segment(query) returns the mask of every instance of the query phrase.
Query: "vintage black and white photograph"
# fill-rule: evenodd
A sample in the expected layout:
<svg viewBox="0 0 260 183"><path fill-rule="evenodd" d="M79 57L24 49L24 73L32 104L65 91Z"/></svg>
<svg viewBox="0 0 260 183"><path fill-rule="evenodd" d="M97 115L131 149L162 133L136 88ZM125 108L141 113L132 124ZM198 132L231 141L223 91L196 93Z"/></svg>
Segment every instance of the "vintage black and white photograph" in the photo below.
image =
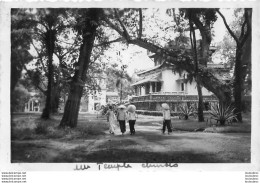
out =
<svg viewBox="0 0 260 183"><path fill-rule="evenodd" d="M252 17L253 8L179 8L173 7L159 8L10 8L10 39L11 43L10 72L10 116L10 159L12 163L93 163L100 162L117 163L121 162L132 163L251 163L251 109L252 78L251 69Z"/></svg>

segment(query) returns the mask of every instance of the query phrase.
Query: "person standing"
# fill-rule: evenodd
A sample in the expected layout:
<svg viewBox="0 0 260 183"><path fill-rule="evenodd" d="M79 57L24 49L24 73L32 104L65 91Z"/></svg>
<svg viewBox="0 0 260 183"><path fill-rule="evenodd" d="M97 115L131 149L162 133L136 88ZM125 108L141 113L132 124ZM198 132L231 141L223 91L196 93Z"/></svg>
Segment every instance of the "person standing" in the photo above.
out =
<svg viewBox="0 0 260 183"><path fill-rule="evenodd" d="M136 116L137 118L135 111L132 112L128 111L128 119L130 131L130 135L134 135L135 134L135 130L134 126L136 121Z"/></svg>
<svg viewBox="0 0 260 183"><path fill-rule="evenodd" d="M167 126L168 132L169 135L172 131L171 126L171 119L170 110L167 108L163 110L163 126L162 133L164 134Z"/></svg>
<svg viewBox="0 0 260 183"><path fill-rule="evenodd" d="M120 127L120 129L123 136L126 130L126 126L125 124L127 119L127 115L125 110L123 109L126 107L120 106L119 105L119 109L117 113L117 119L119 123Z"/></svg>
<svg viewBox="0 0 260 183"><path fill-rule="evenodd" d="M113 110L112 106L109 106L109 108L106 114L107 118L107 120L109 123L109 132L112 134L116 133L115 132L115 125L116 117L113 111Z"/></svg>

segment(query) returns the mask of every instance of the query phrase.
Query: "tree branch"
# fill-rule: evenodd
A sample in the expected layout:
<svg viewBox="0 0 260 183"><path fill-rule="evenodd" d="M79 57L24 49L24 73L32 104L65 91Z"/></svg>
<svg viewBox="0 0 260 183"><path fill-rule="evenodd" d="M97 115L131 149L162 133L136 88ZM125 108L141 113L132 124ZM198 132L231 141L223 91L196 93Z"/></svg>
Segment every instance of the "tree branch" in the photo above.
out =
<svg viewBox="0 0 260 183"><path fill-rule="evenodd" d="M245 26L247 22L246 23L246 19L245 19L242 25L241 29L241 33L239 39L239 40L243 39Z"/></svg>
<svg viewBox="0 0 260 183"><path fill-rule="evenodd" d="M123 37L124 37L123 31L121 31L119 27L112 23L108 18L104 17L104 19L103 19L109 26L110 27L116 31L117 32L119 32L117 33Z"/></svg>
<svg viewBox="0 0 260 183"><path fill-rule="evenodd" d="M93 46L93 47L97 47L109 44L116 42L119 42L125 40L122 38L117 38L117 39L106 42L101 43Z"/></svg>
<svg viewBox="0 0 260 183"><path fill-rule="evenodd" d="M143 9L139 8L139 33L138 38L140 38L141 40L142 34L142 10Z"/></svg>
<svg viewBox="0 0 260 183"><path fill-rule="evenodd" d="M216 11L217 11L220 16L221 16L226 27L231 36L233 37L237 44L239 44L239 40L238 39L234 33L230 28L227 23L225 18L221 12L217 9Z"/></svg>
<svg viewBox="0 0 260 183"><path fill-rule="evenodd" d="M43 63L43 60L41 55L33 42L32 40L31 43L36 51L39 57L40 61L41 64L45 73L47 73L47 70Z"/></svg>
<svg viewBox="0 0 260 183"><path fill-rule="evenodd" d="M43 88L38 85L34 84L34 86L38 89L45 95L46 95L46 92ZM25 64L23 64L24 69L25 69L32 81L33 81L33 80L32 76L27 68ZM44 84L43 85L46 87ZM34 83L35 82L33 82L33 83Z"/></svg>
<svg viewBox="0 0 260 183"><path fill-rule="evenodd" d="M130 37L128 32L124 24L121 20L119 16L118 11L115 9L114 8L115 14L115 15L121 26L123 30L123 34L126 40L130 40Z"/></svg>
<svg viewBox="0 0 260 183"><path fill-rule="evenodd" d="M249 12L247 11L250 11L246 9L245 12L245 21L247 25L247 30L244 36L241 41L241 46L242 48L245 43L247 39L251 33L251 24L250 23L248 14Z"/></svg>

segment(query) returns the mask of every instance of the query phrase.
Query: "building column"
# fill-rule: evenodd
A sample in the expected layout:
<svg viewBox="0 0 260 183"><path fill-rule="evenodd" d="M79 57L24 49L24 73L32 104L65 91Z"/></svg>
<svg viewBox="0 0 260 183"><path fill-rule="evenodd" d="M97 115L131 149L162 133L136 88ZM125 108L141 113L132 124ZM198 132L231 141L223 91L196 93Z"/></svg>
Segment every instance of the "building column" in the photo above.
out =
<svg viewBox="0 0 260 183"><path fill-rule="evenodd" d="M32 111L34 111L34 103L32 99Z"/></svg>
<svg viewBox="0 0 260 183"><path fill-rule="evenodd" d="M155 82L155 92L157 92L157 86L158 82Z"/></svg>
<svg viewBox="0 0 260 183"><path fill-rule="evenodd" d="M152 82L150 82L150 93L152 93Z"/></svg>

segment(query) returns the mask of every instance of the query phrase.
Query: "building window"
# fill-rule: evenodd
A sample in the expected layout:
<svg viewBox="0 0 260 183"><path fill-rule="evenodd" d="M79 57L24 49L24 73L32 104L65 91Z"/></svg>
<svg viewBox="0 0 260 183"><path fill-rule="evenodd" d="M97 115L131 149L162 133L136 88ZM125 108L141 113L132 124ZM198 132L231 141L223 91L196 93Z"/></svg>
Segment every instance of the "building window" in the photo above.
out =
<svg viewBox="0 0 260 183"><path fill-rule="evenodd" d="M160 92L161 90L161 83L159 82L158 81L157 86L156 92Z"/></svg>
<svg viewBox="0 0 260 183"><path fill-rule="evenodd" d="M185 86L184 83L181 83L181 91L184 91L185 90Z"/></svg>

